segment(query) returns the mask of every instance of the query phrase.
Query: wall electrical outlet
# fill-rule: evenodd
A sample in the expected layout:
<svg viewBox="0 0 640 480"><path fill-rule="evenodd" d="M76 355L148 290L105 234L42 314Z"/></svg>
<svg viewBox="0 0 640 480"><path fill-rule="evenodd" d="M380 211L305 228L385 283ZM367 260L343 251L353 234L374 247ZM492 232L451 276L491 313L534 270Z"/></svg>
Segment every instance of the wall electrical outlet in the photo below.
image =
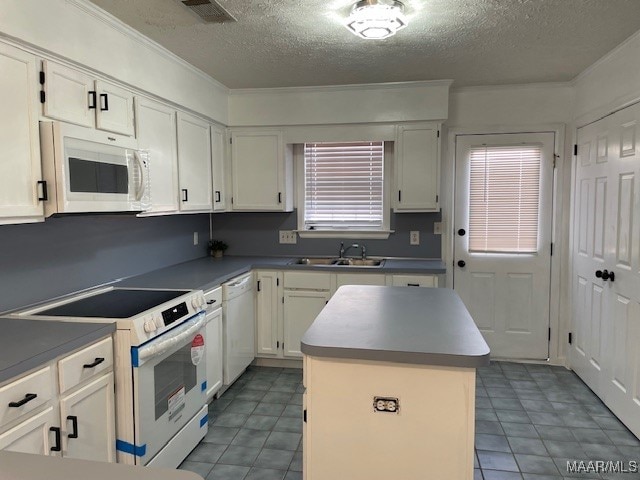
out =
<svg viewBox="0 0 640 480"><path fill-rule="evenodd" d="M197 231L194 231L193 234L193 245L195 246L199 244L199 236Z"/></svg>
<svg viewBox="0 0 640 480"><path fill-rule="evenodd" d="M410 245L420 245L420 232L418 231L410 231Z"/></svg>
<svg viewBox="0 0 640 480"><path fill-rule="evenodd" d="M282 244L296 244L297 242L297 233L294 231L283 230L279 231L279 243Z"/></svg>
<svg viewBox="0 0 640 480"><path fill-rule="evenodd" d="M374 397L373 404L374 412L399 413L400 406L399 405L399 399L392 397Z"/></svg>
<svg viewBox="0 0 640 480"><path fill-rule="evenodd" d="M438 235L442 235L442 222L434 222L434 234Z"/></svg>

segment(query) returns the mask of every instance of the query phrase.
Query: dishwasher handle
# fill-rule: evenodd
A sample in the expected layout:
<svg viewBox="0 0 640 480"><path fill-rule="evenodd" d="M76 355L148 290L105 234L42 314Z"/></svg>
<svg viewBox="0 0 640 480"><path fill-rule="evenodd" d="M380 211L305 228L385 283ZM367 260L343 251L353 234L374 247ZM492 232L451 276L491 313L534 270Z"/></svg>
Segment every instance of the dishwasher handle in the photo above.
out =
<svg viewBox="0 0 640 480"><path fill-rule="evenodd" d="M247 283L251 281L251 276L248 276L235 282L226 284L227 287L236 288L242 287L246 285Z"/></svg>

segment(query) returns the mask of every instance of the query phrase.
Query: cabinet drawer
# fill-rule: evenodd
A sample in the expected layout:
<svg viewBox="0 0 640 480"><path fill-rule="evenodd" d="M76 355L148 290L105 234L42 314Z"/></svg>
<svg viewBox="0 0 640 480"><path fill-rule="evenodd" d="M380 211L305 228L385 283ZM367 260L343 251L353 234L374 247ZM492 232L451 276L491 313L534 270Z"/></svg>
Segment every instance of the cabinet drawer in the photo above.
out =
<svg viewBox="0 0 640 480"><path fill-rule="evenodd" d="M284 289L301 289L324 290L329 290L331 285L331 279L330 274L326 273L291 272L284 272Z"/></svg>
<svg viewBox="0 0 640 480"><path fill-rule="evenodd" d="M395 286L403 286L426 287L437 287L437 277L433 275L394 275L392 285Z"/></svg>
<svg viewBox="0 0 640 480"><path fill-rule="evenodd" d="M212 310L216 308L221 307L222 303L222 287L217 287L204 293L205 302L207 303L207 309Z"/></svg>
<svg viewBox="0 0 640 480"><path fill-rule="evenodd" d="M91 378L101 372L112 369L113 363L113 350L112 339L109 337L67 357L59 361L60 392L62 393Z"/></svg>
<svg viewBox="0 0 640 480"><path fill-rule="evenodd" d="M53 387L51 367L47 366L31 374L25 376L0 388L0 426L4 425L17 419L49 401L53 395Z"/></svg>

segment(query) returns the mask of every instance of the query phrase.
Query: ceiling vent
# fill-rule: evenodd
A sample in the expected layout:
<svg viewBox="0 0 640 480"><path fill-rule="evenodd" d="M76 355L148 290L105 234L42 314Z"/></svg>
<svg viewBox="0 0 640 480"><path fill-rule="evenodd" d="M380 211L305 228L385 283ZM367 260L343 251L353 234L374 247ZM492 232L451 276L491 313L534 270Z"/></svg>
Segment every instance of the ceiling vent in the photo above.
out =
<svg viewBox="0 0 640 480"><path fill-rule="evenodd" d="M193 11L204 20L207 22L217 23L236 22L237 20L215 0L182 0L182 3Z"/></svg>

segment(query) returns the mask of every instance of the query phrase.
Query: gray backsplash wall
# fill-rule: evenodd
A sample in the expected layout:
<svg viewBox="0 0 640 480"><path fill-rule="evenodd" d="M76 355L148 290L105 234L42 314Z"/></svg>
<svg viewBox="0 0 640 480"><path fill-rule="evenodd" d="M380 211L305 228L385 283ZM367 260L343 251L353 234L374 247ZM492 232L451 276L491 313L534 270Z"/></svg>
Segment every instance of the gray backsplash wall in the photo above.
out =
<svg viewBox="0 0 640 480"><path fill-rule="evenodd" d="M341 240L347 245L360 241L357 239L306 239L298 238L296 245L279 244L279 230L297 230L297 212L288 213L230 213L213 215L213 237L224 241L229 244L228 255L337 255ZM391 229L396 231L385 240L377 240L365 239L360 242L366 244L368 256L385 256L435 258L441 258L441 235L433 235L433 223L441 219L440 213L432 213L412 214L391 214ZM412 229L420 231L420 246L409 245L409 233Z"/></svg>
<svg viewBox="0 0 640 480"><path fill-rule="evenodd" d="M0 312L5 311L124 277L138 274L204 256L209 236L209 214L139 218L132 216L68 216L47 219L44 223L0 226ZM197 230L199 237L199 245L193 246L193 234Z"/></svg>

